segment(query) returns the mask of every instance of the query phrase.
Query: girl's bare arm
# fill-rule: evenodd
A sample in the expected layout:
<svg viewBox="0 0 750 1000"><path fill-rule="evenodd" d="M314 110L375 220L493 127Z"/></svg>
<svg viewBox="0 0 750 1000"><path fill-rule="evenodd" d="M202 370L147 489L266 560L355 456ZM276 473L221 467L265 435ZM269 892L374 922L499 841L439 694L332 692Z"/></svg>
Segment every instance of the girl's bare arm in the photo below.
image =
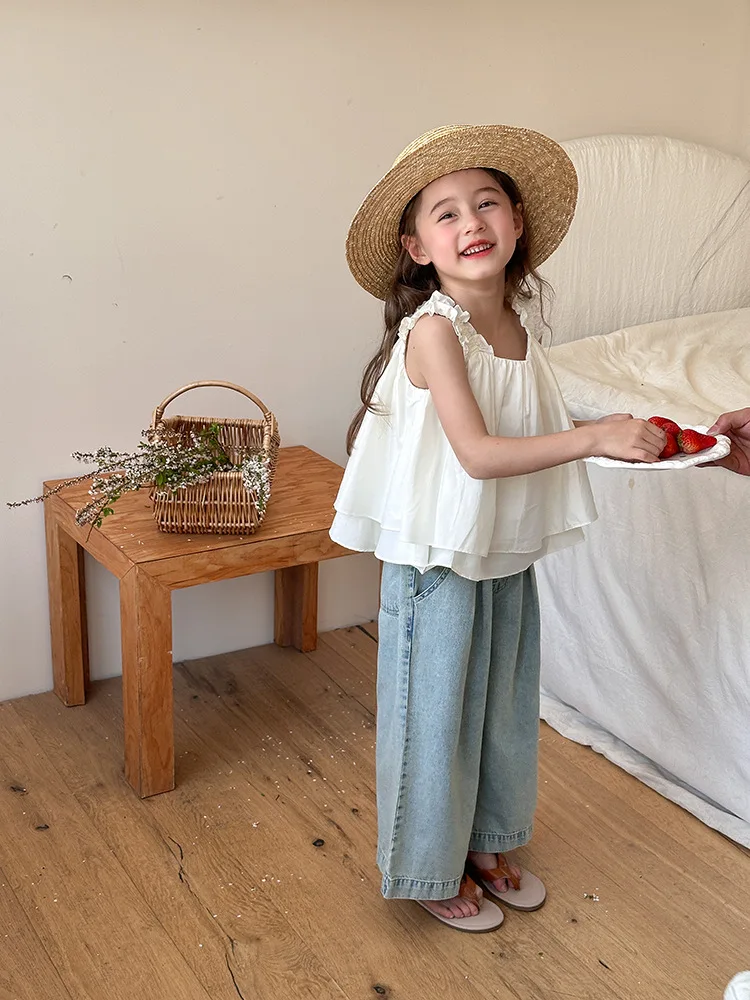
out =
<svg viewBox="0 0 750 1000"><path fill-rule="evenodd" d="M624 419L589 424L554 434L530 437L500 437L490 435L468 381L462 347L449 320L438 316L425 316L420 319L409 335L406 360L408 376L414 384L431 392L442 427L460 463L469 475L477 479L500 478L526 474L595 455L633 461L656 462L666 440L663 431L644 420Z"/></svg>

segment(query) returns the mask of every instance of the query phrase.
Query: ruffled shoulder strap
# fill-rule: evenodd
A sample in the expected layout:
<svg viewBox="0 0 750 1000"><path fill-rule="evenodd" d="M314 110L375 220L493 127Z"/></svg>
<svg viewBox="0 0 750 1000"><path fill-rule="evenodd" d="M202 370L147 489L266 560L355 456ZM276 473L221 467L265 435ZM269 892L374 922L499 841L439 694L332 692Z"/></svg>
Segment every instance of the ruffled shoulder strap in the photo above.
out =
<svg viewBox="0 0 750 1000"><path fill-rule="evenodd" d="M399 338L404 340L420 318L425 315L437 315L442 316L450 320L458 338L465 350L472 343L483 342L471 324L469 313L458 306L453 299L439 291L435 291L430 298L426 301L412 314L403 319L399 328Z"/></svg>
<svg viewBox="0 0 750 1000"><path fill-rule="evenodd" d="M531 338L540 345L548 341L549 329L542 314L542 304L548 311L550 303L546 300L542 303L539 294L535 293L532 297L527 299L518 297L511 303L512 307L517 314L524 329L530 334Z"/></svg>

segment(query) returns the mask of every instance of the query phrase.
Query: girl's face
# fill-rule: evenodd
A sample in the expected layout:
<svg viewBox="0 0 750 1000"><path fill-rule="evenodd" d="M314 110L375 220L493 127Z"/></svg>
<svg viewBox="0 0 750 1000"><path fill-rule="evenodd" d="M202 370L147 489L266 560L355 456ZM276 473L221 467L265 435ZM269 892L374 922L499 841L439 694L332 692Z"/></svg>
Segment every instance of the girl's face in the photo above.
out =
<svg viewBox="0 0 750 1000"><path fill-rule="evenodd" d="M516 241L523 231L523 221L519 208L513 205L507 195L493 178L483 169L467 169L445 175L426 186L420 193L415 220L415 235L402 236L402 244L417 263L434 265L442 284L477 282L489 285L499 281L504 284L505 267L514 253Z"/></svg>

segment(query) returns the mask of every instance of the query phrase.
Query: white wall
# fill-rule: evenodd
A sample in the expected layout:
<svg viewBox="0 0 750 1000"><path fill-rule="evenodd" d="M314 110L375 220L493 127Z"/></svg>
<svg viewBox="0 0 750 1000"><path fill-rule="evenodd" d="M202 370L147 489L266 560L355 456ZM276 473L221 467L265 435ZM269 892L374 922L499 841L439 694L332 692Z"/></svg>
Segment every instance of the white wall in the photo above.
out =
<svg viewBox="0 0 750 1000"><path fill-rule="evenodd" d="M132 449L156 402L183 382L221 377L248 385L276 412L285 444L303 443L341 462L345 429L356 404L359 374L379 335L379 309L348 276L342 251L346 227L360 200L404 144L429 127L451 122L504 121L539 129L561 139L601 132L661 133L750 154L747 68L750 63L750 15L746 0L632 0L625 2L539 0L529 5L489 0L397 0L253 3L236 0L5 0L0 9L0 338L0 464L3 501L33 495L43 479L81 471L68 453L105 444ZM42 509L0 510L0 699L51 688ZM176 592L174 654L186 658L266 642L271 639L272 577L264 576ZM367 620L377 612L374 564L361 555L321 567L321 627ZM115 580L88 561L93 676L119 673L119 616ZM184 410L232 415L247 412L240 401L205 393Z"/></svg>

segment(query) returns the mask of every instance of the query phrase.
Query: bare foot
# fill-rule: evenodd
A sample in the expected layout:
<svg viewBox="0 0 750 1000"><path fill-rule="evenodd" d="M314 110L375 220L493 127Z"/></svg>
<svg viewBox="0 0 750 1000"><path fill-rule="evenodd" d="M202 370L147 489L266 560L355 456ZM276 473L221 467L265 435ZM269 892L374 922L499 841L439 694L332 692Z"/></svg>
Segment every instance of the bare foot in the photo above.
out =
<svg viewBox="0 0 750 1000"><path fill-rule="evenodd" d="M470 851L468 854L468 860L472 862L480 868L487 869L493 869L498 867L498 858L497 854ZM501 878L491 882L496 891L503 893L508 891L510 884L508 878ZM510 864L510 868L514 875L519 878L521 877L521 870L517 865Z"/></svg>
<svg viewBox="0 0 750 1000"><path fill-rule="evenodd" d="M441 900L419 900L422 904L440 916L450 918L474 916L479 913L479 905L478 900L481 900L482 894L481 888L477 886L477 901L458 896L449 899Z"/></svg>

